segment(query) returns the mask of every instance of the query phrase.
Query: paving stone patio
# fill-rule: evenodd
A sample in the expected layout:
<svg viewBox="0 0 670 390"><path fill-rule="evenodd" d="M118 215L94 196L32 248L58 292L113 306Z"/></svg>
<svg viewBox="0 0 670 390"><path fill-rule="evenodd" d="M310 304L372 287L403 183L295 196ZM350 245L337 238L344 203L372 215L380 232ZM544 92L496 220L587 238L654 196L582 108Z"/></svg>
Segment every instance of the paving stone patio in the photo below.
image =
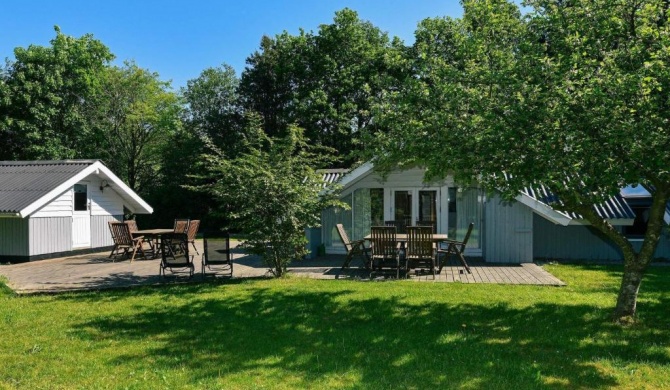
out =
<svg viewBox="0 0 670 390"><path fill-rule="evenodd" d="M107 257L108 252L90 254L8 265L0 265L0 274L8 279L8 286L20 294L47 292L59 292L116 288L167 283L192 282L202 282L200 256L196 255L196 276L190 280L186 272L171 274L162 279L158 276L160 259L137 259L132 263L128 260L113 261ZM564 283L536 264L508 265L470 262L472 273L468 275L458 263L454 262L445 267L440 275L433 281L432 275L410 273L409 281L547 285L552 286L564 286ZM345 279L370 280L370 272L358 267L362 262L353 261L351 268L344 270L340 269L344 256L330 255L294 263L289 272L294 276L321 279ZM241 249L234 249L234 278L254 278L270 276L267 269L258 257L245 254ZM197 241L198 251L202 254L202 242ZM377 276L373 279L383 279L383 276ZM207 279L215 277L210 274Z"/></svg>

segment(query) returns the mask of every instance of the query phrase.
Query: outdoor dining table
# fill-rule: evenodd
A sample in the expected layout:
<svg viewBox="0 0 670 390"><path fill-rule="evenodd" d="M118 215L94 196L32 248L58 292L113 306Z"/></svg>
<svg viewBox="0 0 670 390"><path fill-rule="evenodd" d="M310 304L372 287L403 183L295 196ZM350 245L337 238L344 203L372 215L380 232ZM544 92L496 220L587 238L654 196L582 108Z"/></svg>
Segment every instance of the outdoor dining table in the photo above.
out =
<svg viewBox="0 0 670 390"><path fill-rule="evenodd" d="M448 235L446 234L435 233L431 235L431 240L436 243L448 241L452 241L454 240L449 240ZM397 233L396 236L396 241L400 243L406 243L408 239L406 233ZM364 236L365 241L370 241L371 239L371 234Z"/></svg>
<svg viewBox="0 0 670 390"><path fill-rule="evenodd" d="M144 236L147 240L154 242L150 245L154 248L153 258L157 258L160 253L160 236L163 234L170 233L174 232L174 229L147 229L143 230L138 230L131 233L135 237L140 236Z"/></svg>

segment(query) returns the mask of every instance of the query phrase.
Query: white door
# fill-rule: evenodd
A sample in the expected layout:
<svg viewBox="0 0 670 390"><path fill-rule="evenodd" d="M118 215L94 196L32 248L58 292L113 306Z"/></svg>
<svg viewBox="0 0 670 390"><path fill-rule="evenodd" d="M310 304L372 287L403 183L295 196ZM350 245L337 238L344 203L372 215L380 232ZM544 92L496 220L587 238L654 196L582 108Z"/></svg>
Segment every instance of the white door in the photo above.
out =
<svg viewBox="0 0 670 390"><path fill-rule="evenodd" d="M418 222L425 223L430 221L438 232L442 233L446 212L443 216L441 201L441 193L440 188L434 187L428 187L419 189L391 189L391 220L396 221L397 226L401 226L401 230L406 226L413 226Z"/></svg>
<svg viewBox="0 0 670 390"><path fill-rule="evenodd" d="M88 192L88 185L83 183L75 184L73 190L73 223L72 230L73 248L82 248L91 246L90 204Z"/></svg>

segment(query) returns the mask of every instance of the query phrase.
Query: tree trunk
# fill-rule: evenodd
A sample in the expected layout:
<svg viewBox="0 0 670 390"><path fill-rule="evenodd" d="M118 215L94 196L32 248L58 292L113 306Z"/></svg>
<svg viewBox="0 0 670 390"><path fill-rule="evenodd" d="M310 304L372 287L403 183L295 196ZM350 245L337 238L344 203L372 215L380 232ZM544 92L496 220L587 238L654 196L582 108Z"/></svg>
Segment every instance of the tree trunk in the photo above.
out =
<svg viewBox="0 0 670 390"><path fill-rule="evenodd" d="M644 275L644 269L639 267L633 267L626 265L624 269L624 273L618 296L617 303L614 314L614 321L620 321L627 317L631 318L635 315L636 309L637 298L643 275ZM634 260L630 261L626 261L625 263L629 264L636 261Z"/></svg>

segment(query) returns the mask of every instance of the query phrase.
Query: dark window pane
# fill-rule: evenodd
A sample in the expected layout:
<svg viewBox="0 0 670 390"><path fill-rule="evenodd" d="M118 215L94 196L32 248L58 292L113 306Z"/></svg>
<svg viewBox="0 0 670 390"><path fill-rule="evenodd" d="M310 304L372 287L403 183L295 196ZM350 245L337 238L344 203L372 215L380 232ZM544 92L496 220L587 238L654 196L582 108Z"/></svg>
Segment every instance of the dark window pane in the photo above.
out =
<svg viewBox="0 0 670 390"><path fill-rule="evenodd" d="M74 187L74 211L87 211L87 185L77 184Z"/></svg>

